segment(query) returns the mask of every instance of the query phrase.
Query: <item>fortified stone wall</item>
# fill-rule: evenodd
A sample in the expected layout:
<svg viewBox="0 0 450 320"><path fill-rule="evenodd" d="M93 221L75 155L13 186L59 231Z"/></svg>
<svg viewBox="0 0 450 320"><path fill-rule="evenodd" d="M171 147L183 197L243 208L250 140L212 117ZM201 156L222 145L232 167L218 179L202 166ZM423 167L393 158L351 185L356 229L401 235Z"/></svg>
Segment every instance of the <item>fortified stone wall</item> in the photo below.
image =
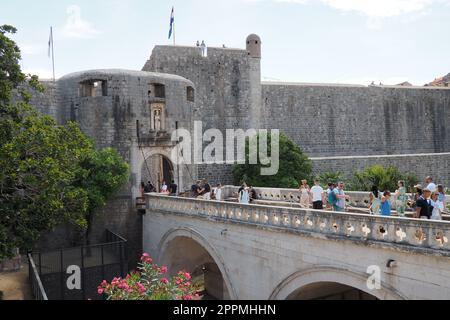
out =
<svg viewBox="0 0 450 320"><path fill-rule="evenodd" d="M288 135L312 157L333 156L388 155L397 154L438 153L450 152L450 128L446 123L450 116L450 89L393 87L307 84L278 84L264 83L262 88L263 96L263 122L267 128L277 128Z"/></svg>
<svg viewBox="0 0 450 320"><path fill-rule="evenodd" d="M369 166L378 165L397 167L400 171L414 175L422 182L426 176L431 175L434 179L436 183L440 183L450 187L450 153L437 153L435 154L418 154L398 155L376 156L334 157L312 158L313 172L319 174L322 172L335 172L340 171L343 175L345 179L351 178L354 171L362 170Z"/></svg>
<svg viewBox="0 0 450 320"><path fill-rule="evenodd" d="M247 50L209 48L207 57L202 57L198 47L156 46L143 70L159 71L181 75L193 81L197 86L196 105L192 120L202 120L206 128L258 128L279 129L288 135L312 157L392 155L431 153L444 153L450 151L450 127L445 125L450 116L450 88L382 86L319 84L260 83L260 60L250 57ZM211 182L233 183L230 165L198 165L198 178L208 178ZM411 162L411 156L400 162L402 169L417 174L419 178L433 163L425 155L419 162ZM343 158L340 166L347 175L352 175L354 162ZM314 167L316 171L333 167L334 163L323 165L328 161L324 160ZM359 158L358 163L385 164L383 160L377 161L372 158L365 160ZM450 180L450 174L443 170L439 174L444 182ZM255 100L259 106L255 108Z"/></svg>

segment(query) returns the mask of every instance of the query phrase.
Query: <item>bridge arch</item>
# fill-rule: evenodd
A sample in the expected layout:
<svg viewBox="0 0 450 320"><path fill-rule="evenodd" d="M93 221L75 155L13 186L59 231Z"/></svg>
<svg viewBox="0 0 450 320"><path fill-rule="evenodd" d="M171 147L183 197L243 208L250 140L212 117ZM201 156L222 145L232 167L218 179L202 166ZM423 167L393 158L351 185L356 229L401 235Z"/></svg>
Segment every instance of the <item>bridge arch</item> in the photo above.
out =
<svg viewBox="0 0 450 320"><path fill-rule="evenodd" d="M223 287L217 287L219 281L212 281L215 287L211 290L216 291L222 289L223 295L217 298L234 300L238 299L234 288L230 280L229 274L222 258L210 243L198 232L189 227L173 228L166 232L159 242L157 249L158 254L157 259L160 264L167 265L172 272L177 272L180 270L185 270L193 273L198 272L202 269L203 272L207 272L215 276L214 280L222 280Z"/></svg>
<svg viewBox="0 0 450 320"><path fill-rule="evenodd" d="M407 299L395 289L388 286L384 283L381 283L381 289L370 291L366 286L368 275L366 274L354 272L346 269L327 266L317 266L315 267L298 271L285 278L274 290L269 298L271 300L277 300L294 299L301 294L302 290L316 288L321 286L339 285L343 288L347 288L356 289L375 298L382 300L402 300Z"/></svg>

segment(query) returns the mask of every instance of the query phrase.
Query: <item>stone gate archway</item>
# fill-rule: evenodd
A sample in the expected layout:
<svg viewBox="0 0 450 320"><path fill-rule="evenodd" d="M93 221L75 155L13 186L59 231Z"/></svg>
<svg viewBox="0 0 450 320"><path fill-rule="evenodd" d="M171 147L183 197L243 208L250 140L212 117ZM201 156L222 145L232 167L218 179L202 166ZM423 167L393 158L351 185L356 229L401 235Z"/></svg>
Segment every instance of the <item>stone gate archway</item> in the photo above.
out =
<svg viewBox="0 0 450 320"><path fill-rule="evenodd" d="M172 181L176 181L175 177L176 173L174 169L174 166L170 159L164 155L160 154L154 154L145 159L142 165L141 170L141 180L145 183L149 181L156 187L158 192L160 192L160 186L164 180L168 186Z"/></svg>

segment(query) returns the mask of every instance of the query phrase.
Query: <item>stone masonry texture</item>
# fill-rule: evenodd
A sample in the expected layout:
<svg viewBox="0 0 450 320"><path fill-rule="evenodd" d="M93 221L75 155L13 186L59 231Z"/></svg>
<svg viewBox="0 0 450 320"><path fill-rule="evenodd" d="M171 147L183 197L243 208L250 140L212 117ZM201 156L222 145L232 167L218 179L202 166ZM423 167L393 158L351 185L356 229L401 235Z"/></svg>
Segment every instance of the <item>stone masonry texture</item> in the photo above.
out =
<svg viewBox="0 0 450 320"><path fill-rule="evenodd" d="M106 226L129 239L132 257L137 255L141 249L141 218L137 214L135 205L143 164L142 155L174 148L170 142L148 139L142 146L136 135L150 133L151 102L163 102L165 106L165 125L168 136L175 130L175 123L192 133L194 121L203 121L203 130L215 128L223 132L227 129L244 129L255 128L278 129L289 136L312 158L314 172L342 171L347 176L372 164L394 165L403 171L414 174L421 180L428 174L434 175L436 181L450 185L450 125L450 88L377 86L275 83L261 82L261 57L249 54L246 49L208 48L207 56L202 56L199 48L180 46L155 46L142 71L132 71L115 69L83 71L65 76L55 82L45 81L46 93L34 93L31 103L44 113L53 116L58 122L77 121L83 131L93 138L99 148L114 147L130 165L130 181L102 211L96 220L92 237L98 239ZM207 177L211 183L229 184L233 182L230 165L210 165L201 164L179 169L184 182L181 189L188 189L193 180ZM92 97L83 95L83 83L100 80L105 86L104 94ZM164 85L165 97L161 100L151 98L149 92L153 84ZM186 96L189 89L194 90L193 101ZM47 239L45 243L57 246L61 241L52 242ZM251 52L260 52L258 47Z"/></svg>

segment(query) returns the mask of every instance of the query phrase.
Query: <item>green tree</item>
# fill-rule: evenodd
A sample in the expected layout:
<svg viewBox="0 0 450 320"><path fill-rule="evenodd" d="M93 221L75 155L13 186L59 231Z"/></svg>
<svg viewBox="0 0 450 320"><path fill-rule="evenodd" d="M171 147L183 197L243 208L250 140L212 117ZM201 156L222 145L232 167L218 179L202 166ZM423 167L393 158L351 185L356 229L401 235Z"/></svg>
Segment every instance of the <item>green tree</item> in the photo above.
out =
<svg viewBox="0 0 450 320"><path fill-rule="evenodd" d="M397 182L404 179L407 189L411 190L413 186L417 183L418 179L414 175L407 174L400 172L398 168L391 166L387 167L387 168L380 165L374 165L363 170L354 172L353 177L349 184L348 189L356 191L370 191L373 186L377 186L381 191L388 190L393 191L397 189Z"/></svg>
<svg viewBox="0 0 450 320"><path fill-rule="evenodd" d="M311 161L303 152L297 144L296 144L284 134L280 134L279 145L279 169L277 174L269 176L260 175L263 166L258 160L258 164L249 164L249 139L247 139L246 148L246 164L235 164L232 169L235 183L239 184L245 181L249 185L260 187L291 188L297 188L301 179L311 179L312 166ZM268 147L268 154L271 154L271 136L267 135ZM254 139L259 142L260 135Z"/></svg>
<svg viewBox="0 0 450 320"><path fill-rule="evenodd" d="M343 173L339 171L335 172L325 172L321 173L318 177L320 181L322 184L326 184L330 182L337 183L341 181L343 181Z"/></svg>
<svg viewBox="0 0 450 320"><path fill-rule="evenodd" d="M89 244L89 236L91 229L94 216L97 208L105 205L108 198L114 195L117 191L128 179L128 166L114 149L110 148L105 149L88 153L80 163L80 170L78 171L74 185L86 191L87 195L87 206L85 214L87 226L86 227L86 239Z"/></svg>
<svg viewBox="0 0 450 320"><path fill-rule="evenodd" d="M15 248L31 249L42 234L63 223L69 223L87 231L95 209L105 203L107 197L119 189L128 176L128 167L114 150L108 149L97 151L92 141L82 133L77 124L58 125L51 117L42 115L28 104L30 95L24 88L28 87L42 91L43 87L39 83L37 77L23 74L19 67L20 49L6 34L16 32L15 28L1 25L0 30L0 195L0 260L11 256ZM13 102L14 91L20 93L19 97Z"/></svg>

